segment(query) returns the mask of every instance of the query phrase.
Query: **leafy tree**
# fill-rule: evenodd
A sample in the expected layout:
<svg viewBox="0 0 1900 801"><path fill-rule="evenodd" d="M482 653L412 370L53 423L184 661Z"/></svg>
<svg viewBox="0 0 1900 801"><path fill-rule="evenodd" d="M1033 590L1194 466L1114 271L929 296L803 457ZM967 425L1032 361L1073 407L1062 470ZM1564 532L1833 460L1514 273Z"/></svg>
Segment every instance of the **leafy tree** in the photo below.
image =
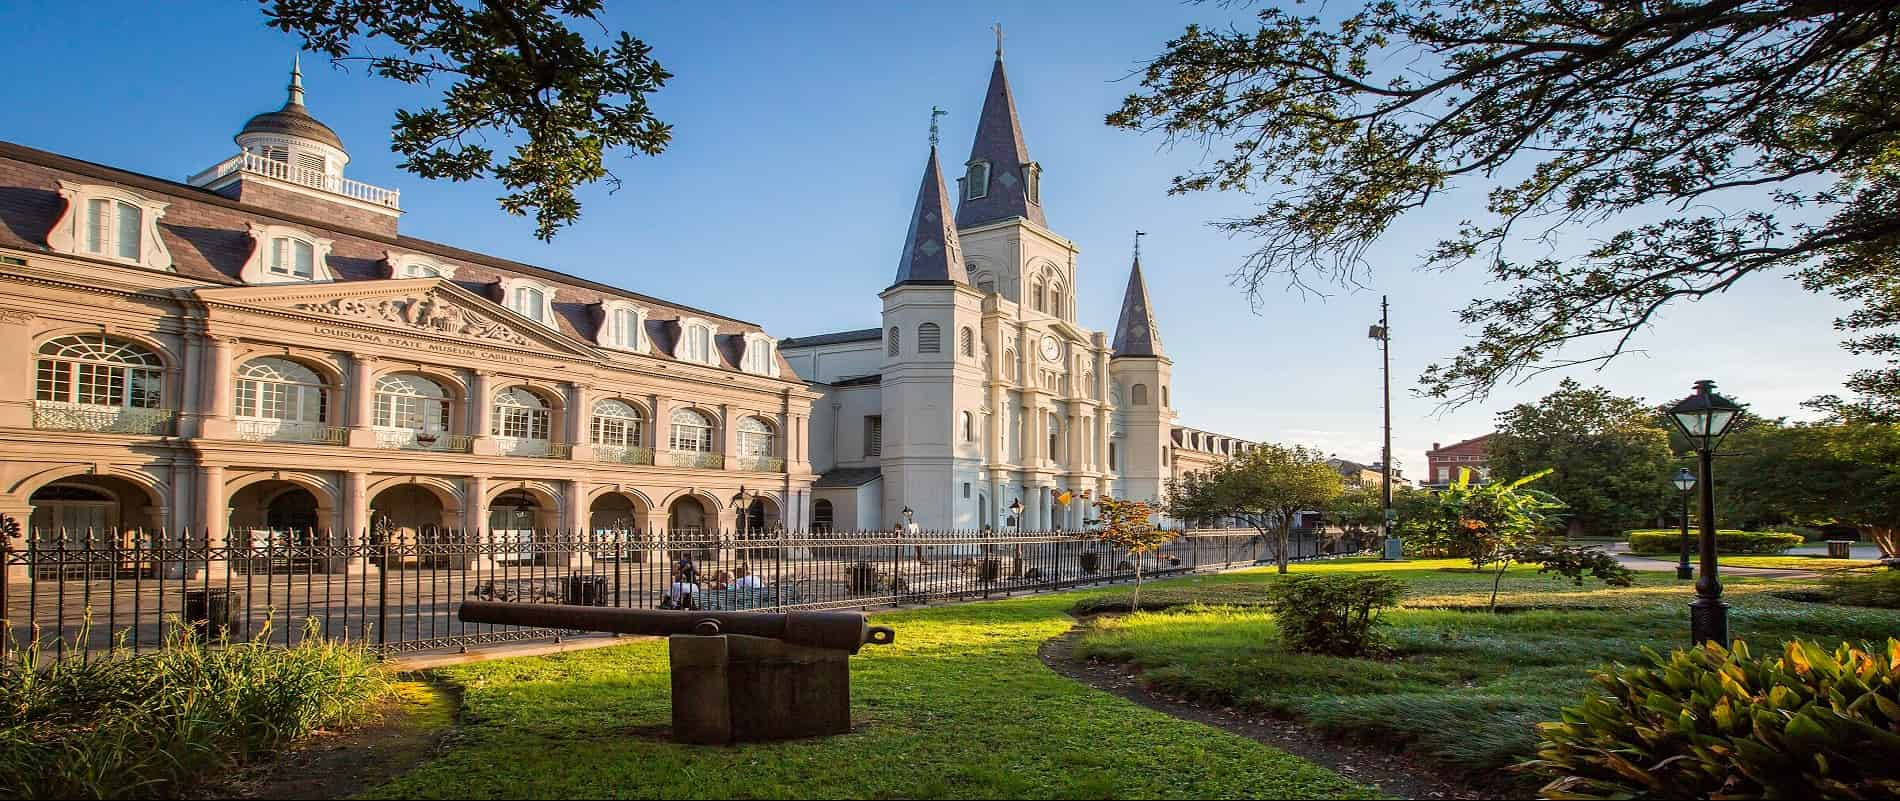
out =
<svg viewBox="0 0 1900 801"><path fill-rule="evenodd" d="M1491 471L1499 476L1522 476L1549 467L1552 473L1539 487L1564 499L1568 507L1571 534L1613 535L1622 530L1647 525L1673 506L1676 492L1668 481L1677 467L1669 447L1669 436L1655 410L1636 398L1619 397L1600 387L1586 388L1567 378L1558 388L1535 403L1521 404L1499 414L1497 431L1488 444Z"/></svg>
<svg viewBox="0 0 1900 801"><path fill-rule="evenodd" d="M1552 471L1548 469L1510 481L1497 481L1481 485L1472 483L1470 469L1460 469L1458 478L1436 497L1440 510L1438 518L1450 522L1450 539L1453 552L1469 560L1475 569L1495 565L1494 585L1489 606L1494 613L1502 577L1510 565L1552 531L1564 503L1551 493L1524 488L1530 483L1550 475Z"/></svg>
<svg viewBox="0 0 1900 801"><path fill-rule="evenodd" d="M1366 252L1402 215L1422 208L1440 214L1451 189L1489 186L1486 215L1420 255L1422 265L1440 269L1477 261L1505 288L1501 297L1475 299L1460 315L1479 335L1455 357L1424 372L1425 390L1452 403L1482 398L1498 383L1535 371L1615 358L1664 307L1718 294L1752 275L1796 272L1807 289L1834 294L1861 307L1838 321L1850 348L1889 365L1852 376L1853 390L1900 400L1900 259L1900 115L1892 114L1900 88L1900 19L1890 0L1685 0L1663 3L1568 3L1557 0L1369 0L1327 20L1279 8L1261 9L1255 29L1189 27L1146 67L1139 88L1107 122L1208 148L1216 157L1174 180L1171 193L1217 190L1259 193L1254 213L1213 224L1260 242L1234 276L1257 303L1266 285L1360 282L1369 268ZM1551 255L1566 227L1622 224L1572 259ZM1599 347L1584 355L1564 352L1579 341Z"/></svg>
<svg viewBox="0 0 1900 801"><path fill-rule="evenodd" d="M328 55L335 64L363 61L372 74L411 85L446 80L439 105L418 111L397 110L392 149L405 158L400 167L422 177L463 181L493 177L507 189L499 205L510 214L535 216L537 237L546 240L581 216L576 187L605 179L620 184L604 163L605 152L623 147L651 156L661 153L671 140L671 127L653 115L647 99L671 77L653 57L649 44L620 31L605 48L595 46L570 24L598 27L602 0L483 0L474 4L449 0L262 0L269 26L302 37L304 49ZM521 139L504 162L484 141L487 134Z"/></svg>
<svg viewBox="0 0 1900 801"><path fill-rule="evenodd" d="M1375 485L1351 484L1335 497L1327 508L1326 517L1329 522L1340 528L1343 536L1361 538L1382 530L1384 515L1384 503L1381 487ZM1395 487L1395 494L1401 488Z"/></svg>
<svg viewBox="0 0 1900 801"><path fill-rule="evenodd" d="M1857 528L1863 536L1879 545L1884 557L1900 556L1900 427L1881 424L1804 426L1758 430L1729 440L1723 449L1736 455L1719 470L1717 489L1726 502L1722 505L1749 520L1779 514L1791 522L1814 525L1840 524Z"/></svg>
<svg viewBox="0 0 1900 801"><path fill-rule="evenodd" d="M1140 556L1157 550L1180 535L1182 531L1159 528L1149 521L1160 510L1154 505L1143 501L1103 498L1099 502L1100 527L1089 531L1090 536L1126 551L1131 555L1135 571L1135 582L1130 609L1138 612L1142 576Z"/></svg>
<svg viewBox="0 0 1900 801"><path fill-rule="evenodd" d="M1343 489L1343 480L1319 451L1300 446L1264 444L1187 480L1171 483L1167 507L1169 515L1186 521L1232 516L1243 520L1269 542L1280 573L1287 573L1292 528L1299 512L1324 509Z"/></svg>

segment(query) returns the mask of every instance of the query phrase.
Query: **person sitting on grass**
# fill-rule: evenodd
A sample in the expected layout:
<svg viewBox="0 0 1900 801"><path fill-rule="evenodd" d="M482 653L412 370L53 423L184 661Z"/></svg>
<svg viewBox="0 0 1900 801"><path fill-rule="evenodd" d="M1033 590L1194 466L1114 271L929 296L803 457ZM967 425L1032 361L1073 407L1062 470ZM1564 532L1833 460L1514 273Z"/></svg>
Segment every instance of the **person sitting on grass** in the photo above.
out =
<svg viewBox="0 0 1900 801"><path fill-rule="evenodd" d="M758 590L763 588L762 580L757 576L752 574L747 564L740 563L735 569L731 587L738 590Z"/></svg>
<svg viewBox="0 0 1900 801"><path fill-rule="evenodd" d="M721 570L715 574L710 588L716 591L722 591L727 590L731 585L732 579L732 575L729 571Z"/></svg>
<svg viewBox="0 0 1900 801"><path fill-rule="evenodd" d="M663 596L661 609L693 609L692 595L698 591L697 578L697 570L691 559L687 557L679 560L674 566L672 572L672 580Z"/></svg>

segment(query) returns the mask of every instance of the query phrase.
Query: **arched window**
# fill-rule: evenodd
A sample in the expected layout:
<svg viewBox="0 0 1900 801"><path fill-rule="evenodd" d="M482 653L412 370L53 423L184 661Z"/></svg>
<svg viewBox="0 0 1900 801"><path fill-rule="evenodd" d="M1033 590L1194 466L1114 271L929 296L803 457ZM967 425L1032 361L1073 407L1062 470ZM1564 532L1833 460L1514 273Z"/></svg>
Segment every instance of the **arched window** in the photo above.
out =
<svg viewBox="0 0 1900 801"><path fill-rule="evenodd" d="M670 418L671 427L670 448L674 451L701 453L713 453L713 428L711 420L699 411L688 408L681 408L673 411Z"/></svg>
<svg viewBox="0 0 1900 801"><path fill-rule="evenodd" d="M1170 407L1168 385L1161 385L1160 389L1161 399L1161 405L1164 407Z"/></svg>
<svg viewBox="0 0 1900 801"><path fill-rule="evenodd" d="M1015 349L1009 349L1005 351L1005 363L1004 367L1005 373L1009 380L1014 381L1018 380L1019 370L1019 361Z"/></svg>
<svg viewBox="0 0 1900 801"><path fill-rule="evenodd" d="M1087 396L1093 400L1100 400L1101 396L1100 387L1096 375L1093 371L1085 372L1084 379L1086 386Z"/></svg>
<svg viewBox="0 0 1900 801"><path fill-rule="evenodd" d="M43 402L103 407L158 408L162 405L163 364L155 353L138 344L109 338L102 335L87 334L55 338L44 343L38 350L36 378L36 399Z"/></svg>
<svg viewBox="0 0 1900 801"><path fill-rule="evenodd" d="M688 324L683 331L683 359L697 363L715 366L712 344L713 340L713 329L708 326L696 324Z"/></svg>
<svg viewBox="0 0 1900 801"><path fill-rule="evenodd" d="M267 268L271 274L307 279L313 277L316 251L313 243L299 238L283 236L270 239L270 258Z"/></svg>
<svg viewBox="0 0 1900 801"><path fill-rule="evenodd" d="M1116 443L1110 442L1108 446L1108 466L1111 471L1119 469L1118 456L1118 448Z"/></svg>
<svg viewBox="0 0 1900 801"><path fill-rule="evenodd" d="M1133 405L1140 406L1144 406L1148 404L1148 389L1146 385L1138 383L1132 386L1131 391L1131 400Z"/></svg>
<svg viewBox="0 0 1900 801"><path fill-rule="evenodd" d="M740 421L737 428L739 456L741 460L741 469L764 470L777 469L769 462L773 461L776 447L774 429L768 422L756 417L747 417Z"/></svg>
<svg viewBox="0 0 1900 801"><path fill-rule="evenodd" d="M1062 461L1060 444L1061 432L1061 425L1060 418L1055 414L1049 414L1048 419L1048 446L1047 457L1053 461Z"/></svg>
<svg viewBox="0 0 1900 801"><path fill-rule="evenodd" d="M644 415L640 409L624 401L616 399L602 399L595 403L592 410L591 439L594 444L622 448L642 447L645 440Z"/></svg>
<svg viewBox="0 0 1900 801"><path fill-rule="evenodd" d="M990 166L988 162L977 161L969 164L966 174L965 183L966 199L971 200L986 197L990 174Z"/></svg>
<svg viewBox="0 0 1900 801"><path fill-rule="evenodd" d="M812 529L817 532L830 532L834 525L834 511L832 502L825 499L819 499L814 502L812 516Z"/></svg>
<svg viewBox="0 0 1900 801"><path fill-rule="evenodd" d="M491 424L491 435L521 439L548 440L551 435L551 412L546 401L534 393L522 387L510 387L497 392L494 397Z"/></svg>
<svg viewBox="0 0 1900 801"><path fill-rule="evenodd" d="M1060 284L1051 284L1049 291L1048 304L1047 312L1051 314L1059 317L1064 315L1065 307L1063 297L1063 290Z"/></svg>
<svg viewBox="0 0 1900 801"><path fill-rule="evenodd" d="M387 447L409 447L415 444L425 448L447 444L447 438L439 436L449 430L449 403L447 394L442 387L429 379L415 374L393 374L378 378L375 389L373 425L385 433L379 435L379 443Z"/></svg>
<svg viewBox="0 0 1900 801"><path fill-rule="evenodd" d="M965 357L975 357L975 339L973 330L966 326L961 329L959 337L959 346L961 355Z"/></svg>
<svg viewBox="0 0 1900 801"><path fill-rule="evenodd" d="M1047 311L1045 298L1046 292L1046 286L1041 280L1037 280L1033 285L1032 292L1032 306L1037 311Z"/></svg>
<svg viewBox="0 0 1900 801"><path fill-rule="evenodd" d="M889 329L887 339L887 352L889 356L898 356L900 353L900 333L898 328L894 327Z"/></svg>
<svg viewBox="0 0 1900 801"><path fill-rule="evenodd" d="M939 325L933 322L927 322L920 325L918 331L918 353L938 353L941 349L941 329Z"/></svg>
<svg viewBox="0 0 1900 801"><path fill-rule="evenodd" d="M963 441L968 442L976 442L975 415L969 411L963 411L961 414L961 428Z"/></svg>
<svg viewBox="0 0 1900 801"><path fill-rule="evenodd" d="M542 289L526 286L519 286L514 289L512 304L513 310L525 317L538 322L545 322L544 315L545 295Z"/></svg>
<svg viewBox="0 0 1900 801"><path fill-rule="evenodd" d="M323 423L328 419L328 394L322 378L307 366L287 359L267 357L250 361L239 371L235 391L235 413L239 421L239 436L248 439L310 439L322 434Z"/></svg>

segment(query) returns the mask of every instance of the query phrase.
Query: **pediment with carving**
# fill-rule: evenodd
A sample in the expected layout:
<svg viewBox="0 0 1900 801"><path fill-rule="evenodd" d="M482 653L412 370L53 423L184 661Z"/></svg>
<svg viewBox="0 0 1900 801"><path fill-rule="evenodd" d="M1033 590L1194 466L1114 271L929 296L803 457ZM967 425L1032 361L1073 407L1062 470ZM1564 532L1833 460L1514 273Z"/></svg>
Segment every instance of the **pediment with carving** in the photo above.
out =
<svg viewBox="0 0 1900 801"><path fill-rule="evenodd" d="M421 334L435 335L470 343L556 350L575 355L591 355L586 345L529 321L511 319L512 313L449 282L434 278L421 278L359 282L313 284L302 287L251 287L198 290L201 299L228 307L296 313Z"/></svg>
<svg viewBox="0 0 1900 801"><path fill-rule="evenodd" d="M291 304L292 309L352 320L418 329L425 332L511 345L530 345L530 340L511 326L483 313L465 308L444 298L438 292L430 291L406 297L342 298Z"/></svg>

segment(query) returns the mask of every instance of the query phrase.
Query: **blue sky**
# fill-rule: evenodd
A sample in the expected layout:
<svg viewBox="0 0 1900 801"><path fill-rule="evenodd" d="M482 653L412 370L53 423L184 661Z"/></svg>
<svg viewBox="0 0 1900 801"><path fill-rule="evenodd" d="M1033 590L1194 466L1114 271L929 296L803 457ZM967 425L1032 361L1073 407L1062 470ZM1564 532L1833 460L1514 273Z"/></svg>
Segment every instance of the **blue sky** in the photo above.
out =
<svg viewBox="0 0 1900 801"><path fill-rule="evenodd" d="M394 109L426 103L434 94L304 60L309 107L340 134L352 156L349 177L403 190L403 233L546 266L756 322L782 337L877 325L880 290L891 280L924 157L930 107L943 105L945 160L958 164L966 155L993 55L992 21L1005 24L1007 62L1030 152L1044 167L1043 197L1050 226L1081 246L1078 307L1083 325L1111 329L1126 276L1132 230L1144 230L1144 269L1175 374L1173 397L1185 424L1254 439L1300 442L1368 462L1378 457L1378 348L1364 337L1383 292L1394 302L1395 462L1422 474L1425 448L1487 431L1497 409L1547 393L1562 376L1545 375L1449 413L1408 393L1423 368L1468 341L1454 314L1470 299L1497 290L1481 270L1426 274L1412 269L1421 250L1481 212L1482 186L1461 188L1392 231L1371 250L1376 269L1368 288L1322 298L1273 293L1257 315L1226 279L1250 246L1206 228L1207 220L1247 213L1249 198L1228 194L1168 197L1167 179L1196 163L1200 152L1103 126L1102 120L1135 85L1128 75L1187 23L1247 22L1222 5L1124 1L934 4L652 4L610 0L606 24L644 38L675 77L653 101L657 112L675 126L675 143L660 158L615 157L609 162L624 186L586 190L584 219L548 244L533 239L531 221L499 212L494 185L429 182L399 171L387 146ZM254 2L152 3L99 0L80 19L62 2L15 0L0 6L11 64L43 67L0 71L0 139L178 180L232 153L231 137L249 115L281 105L295 41L266 27ZM1856 362L1840 350L1830 324L1840 305L1767 275L1711 301L1674 308L1633 343L1645 352L1569 375L1654 401L1673 400L1706 376L1766 415L1800 415L1800 400L1833 391ZM1588 244L1591 231L1570 234L1565 250Z"/></svg>

